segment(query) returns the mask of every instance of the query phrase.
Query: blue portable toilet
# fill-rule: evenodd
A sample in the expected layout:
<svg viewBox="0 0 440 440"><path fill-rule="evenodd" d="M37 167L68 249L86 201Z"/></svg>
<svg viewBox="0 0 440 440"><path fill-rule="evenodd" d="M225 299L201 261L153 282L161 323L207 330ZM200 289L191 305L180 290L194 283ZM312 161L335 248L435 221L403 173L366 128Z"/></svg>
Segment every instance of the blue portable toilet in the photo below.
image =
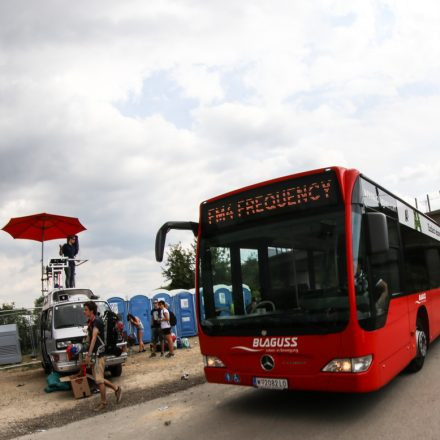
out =
<svg viewBox="0 0 440 440"><path fill-rule="evenodd" d="M152 300L156 300L160 301L162 300L171 305L170 306L171 308L172 304L172 298L169 292L164 290L165 291L160 291L154 294L154 295L152 298Z"/></svg>
<svg viewBox="0 0 440 440"><path fill-rule="evenodd" d="M203 288L200 288L199 291L199 300L200 314L200 318L201 320L205 320L205 310L203 292ZM194 296L196 299L196 295L194 292Z"/></svg>
<svg viewBox="0 0 440 440"><path fill-rule="evenodd" d="M169 293L171 300L171 302L169 302L171 310L173 311L176 317L177 324L176 325L176 335L181 336L181 316L178 298L178 294L183 290L181 289L174 289L169 292Z"/></svg>
<svg viewBox="0 0 440 440"><path fill-rule="evenodd" d="M175 295L175 309L179 311L176 315L177 319L177 324L179 336L184 337L188 337L197 335L197 326L195 310L194 305L194 295L188 291L182 290Z"/></svg>
<svg viewBox="0 0 440 440"><path fill-rule="evenodd" d="M201 286L199 289L199 301L200 315L200 319L203 321L205 318L204 306L203 289ZM197 323L198 319L197 310L196 304L197 306L197 297L196 293L195 288L193 288L188 290L191 294L193 298L194 309L194 313L196 320L196 330L197 328Z"/></svg>
<svg viewBox="0 0 440 440"><path fill-rule="evenodd" d="M129 306L129 311L132 315L136 316L140 319L142 323L144 328L143 335L143 342L151 342L151 328L150 324L151 308L151 304L150 300L147 296L143 295L135 295L130 299ZM134 332L136 336L136 340L138 335Z"/></svg>
<svg viewBox="0 0 440 440"><path fill-rule="evenodd" d="M252 300L252 295L249 286L248 286L244 284L242 285L243 293L243 298L245 309L251 304Z"/></svg>
<svg viewBox="0 0 440 440"><path fill-rule="evenodd" d="M174 312L174 314L176 314L173 297L172 297L168 291L159 291L153 295L152 300L156 300L160 301L162 300L169 304L170 310ZM173 333L177 336L179 336L177 332L178 328L176 326L172 328ZM177 314L176 317L177 319Z"/></svg>
<svg viewBox="0 0 440 440"><path fill-rule="evenodd" d="M203 291L203 288L199 288L199 298L200 318L202 322L205 318L204 305ZM189 292L193 295L194 312L196 319L196 326L197 324L197 317L198 319L196 304L197 298L196 294L195 289L190 289Z"/></svg>
<svg viewBox="0 0 440 440"><path fill-rule="evenodd" d="M118 315L119 319L123 322L124 326L124 331L128 334L129 329L128 328L127 313L129 313L128 310L128 302L123 299L124 298L118 297L112 297L108 299L107 300L112 310Z"/></svg>
<svg viewBox="0 0 440 440"><path fill-rule="evenodd" d="M231 310L232 298L230 289L225 285L215 285L214 288L214 299L216 315L219 316L231 316Z"/></svg>

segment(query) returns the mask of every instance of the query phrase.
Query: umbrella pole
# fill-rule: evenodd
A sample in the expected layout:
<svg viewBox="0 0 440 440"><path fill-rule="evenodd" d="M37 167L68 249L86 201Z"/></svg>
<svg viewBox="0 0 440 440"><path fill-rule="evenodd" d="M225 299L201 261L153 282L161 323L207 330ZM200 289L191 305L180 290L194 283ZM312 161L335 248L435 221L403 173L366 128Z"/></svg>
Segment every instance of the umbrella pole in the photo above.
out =
<svg viewBox="0 0 440 440"><path fill-rule="evenodd" d="M42 248L41 255L42 253L41 262L41 291L42 297L44 294L44 239L42 242ZM43 233L44 235L44 232Z"/></svg>
<svg viewBox="0 0 440 440"><path fill-rule="evenodd" d="M44 296L44 226L45 226L43 221L42 234L42 240L41 259L41 295Z"/></svg>

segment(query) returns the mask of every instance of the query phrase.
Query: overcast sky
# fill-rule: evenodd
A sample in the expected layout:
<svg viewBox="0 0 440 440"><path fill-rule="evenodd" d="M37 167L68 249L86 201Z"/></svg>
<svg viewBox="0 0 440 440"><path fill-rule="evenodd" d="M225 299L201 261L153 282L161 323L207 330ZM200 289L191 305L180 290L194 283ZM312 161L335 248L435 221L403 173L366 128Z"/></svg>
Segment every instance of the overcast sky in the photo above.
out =
<svg viewBox="0 0 440 440"><path fill-rule="evenodd" d="M146 1L14 1L0 3L0 228L12 217L44 212L78 217L88 230L80 234L81 256L91 261L77 269L77 285L88 286L102 296L144 294L163 284L160 265L154 261L154 238L159 225L168 220L198 220L198 204L206 198L255 182L333 164L357 169L401 196L416 197L439 192L440 86L440 4L436 1L269 1L204 0ZM13 239L7 233L0 232L0 301L30 307L40 292L40 243ZM55 256L61 240L45 242L46 256ZM191 237L173 232L168 242Z"/></svg>

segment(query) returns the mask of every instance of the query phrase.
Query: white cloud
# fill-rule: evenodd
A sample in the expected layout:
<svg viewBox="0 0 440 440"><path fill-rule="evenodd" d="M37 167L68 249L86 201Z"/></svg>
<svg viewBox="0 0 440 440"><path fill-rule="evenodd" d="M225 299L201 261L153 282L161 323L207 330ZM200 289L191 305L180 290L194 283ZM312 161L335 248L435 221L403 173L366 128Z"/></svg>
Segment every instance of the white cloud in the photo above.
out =
<svg viewBox="0 0 440 440"><path fill-rule="evenodd" d="M186 96L198 99L202 104L204 103L208 104L215 100L220 100L223 98L224 92L221 86L219 73L215 71L210 72L207 66L195 65L188 66L179 66L173 73L173 77L182 87Z"/></svg>
<svg viewBox="0 0 440 440"><path fill-rule="evenodd" d="M197 220L198 204L206 198L263 180L328 165L355 167L399 194L414 196L438 190L437 140L440 134L436 117L440 105L438 5L434 1L414 5L393 0L377 1L265 2L200 1L128 2L57 2L48 0L42 4L3 3L0 7L0 217L5 224L12 217L43 211L78 216L89 230L81 235L82 256L92 261L80 269L79 277L101 293L156 288L160 283L160 265L153 261L152 249L156 230L166 220ZM0 300L30 305L39 292L39 245L0 234L1 279ZM46 244L48 254L56 250L58 241ZM185 234L173 233L171 240L185 239Z"/></svg>

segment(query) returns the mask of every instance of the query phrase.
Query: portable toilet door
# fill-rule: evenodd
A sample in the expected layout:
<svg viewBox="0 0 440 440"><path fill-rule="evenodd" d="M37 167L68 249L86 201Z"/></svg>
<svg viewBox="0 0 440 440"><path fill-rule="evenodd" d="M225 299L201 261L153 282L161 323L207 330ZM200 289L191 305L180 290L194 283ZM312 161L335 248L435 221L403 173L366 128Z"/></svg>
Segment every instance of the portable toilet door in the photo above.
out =
<svg viewBox="0 0 440 440"><path fill-rule="evenodd" d="M151 342L151 328L150 324L151 308L151 304L149 298L144 295L134 295L130 300L129 305L129 309L131 314L138 317L142 323L144 328L143 333L143 342ZM132 333L134 333L137 341L137 331L133 331L136 329L132 329Z"/></svg>
<svg viewBox="0 0 440 440"><path fill-rule="evenodd" d="M152 299L152 300L156 300L160 301L162 300L171 305L172 305L172 297L168 292L162 291L164 292L159 292L154 295Z"/></svg>
<svg viewBox="0 0 440 440"><path fill-rule="evenodd" d="M197 335L197 328L195 311L194 306L194 295L187 291L182 291L176 295L176 301L177 305L176 309L179 309L178 321L179 333L180 337L188 337Z"/></svg>
<svg viewBox="0 0 440 440"><path fill-rule="evenodd" d="M119 318L122 322L124 326L124 331L128 334L129 329L128 326L127 316L128 312L128 306L127 301L120 297L112 297L106 300L109 304L111 309L117 314Z"/></svg>
<svg viewBox="0 0 440 440"><path fill-rule="evenodd" d="M217 316L231 316L231 293L229 289L226 285L215 285L214 288L214 293L215 311Z"/></svg>

